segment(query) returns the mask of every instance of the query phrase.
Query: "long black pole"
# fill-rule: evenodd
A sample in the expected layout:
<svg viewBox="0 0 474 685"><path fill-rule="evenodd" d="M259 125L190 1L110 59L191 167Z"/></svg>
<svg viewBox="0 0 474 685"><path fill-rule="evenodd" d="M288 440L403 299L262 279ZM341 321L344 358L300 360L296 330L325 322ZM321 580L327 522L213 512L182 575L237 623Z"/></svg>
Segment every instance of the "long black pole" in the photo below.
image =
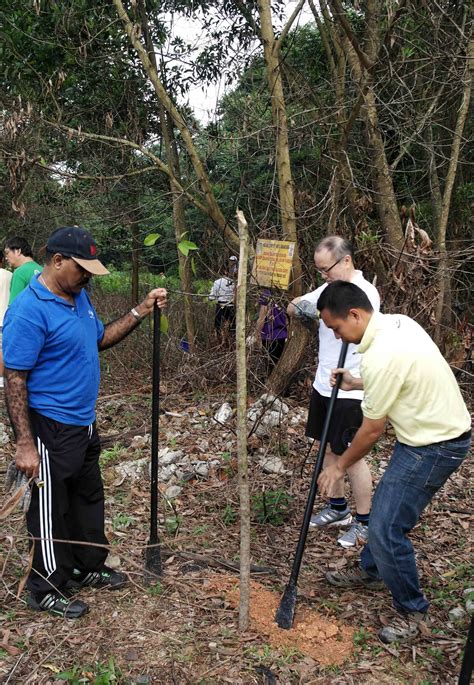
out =
<svg viewBox="0 0 474 685"><path fill-rule="evenodd" d="M474 666L474 617L472 615L468 635L465 646L464 653L458 685L468 685L470 684Z"/></svg>
<svg viewBox="0 0 474 685"><path fill-rule="evenodd" d="M153 353L152 376L152 423L151 446L151 479L150 502L150 534L148 546L146 550L146 569L156 575L161 574L162 567L161 560L161 554L158 535L158 453L159 429L160 372L160 339L161 317L160 310L155 301L153 313Z"/></svg>
<svg viewBox="0 0 474 685"><path fill-rule="evenodd" d="M342 375L338 374L335 385L333 388L321 436L319 448L313 472L311 484L293 564L289 580L277 611L275 619L280 628L290 629L293 623L297 591L297 583L311 517L317 490L317 483L322 467L328 440L328 433L335 403L340 385L342 381ZM338 362L339 369L344 366L347 351L348 343L343 342Z"/></svg>

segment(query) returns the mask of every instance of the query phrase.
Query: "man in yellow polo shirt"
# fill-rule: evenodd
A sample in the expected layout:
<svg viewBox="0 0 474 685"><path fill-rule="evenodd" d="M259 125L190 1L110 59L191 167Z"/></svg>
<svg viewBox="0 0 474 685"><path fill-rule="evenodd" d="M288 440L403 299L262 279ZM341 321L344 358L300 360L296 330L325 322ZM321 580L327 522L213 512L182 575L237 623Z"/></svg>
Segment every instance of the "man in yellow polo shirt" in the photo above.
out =
<svg viewBox="0 0 474 685"><path fill-rule="evenodd" d="M337 372L343 373L342 389L364 389L363 422L352 442L335 464L323 470L318 481L322 493L329 492L350 466L365 456L385 430L386 420L390 421L398 438L390 462L375 491L368 531L368 542L362 551L359 565L352 570L326 573L326 579L333 585L345 588L363 586L375 589L386 586L391 592L396 613L392 622L379 632L380 639L387 643L411 639L420 632L419 626L425 619L429 604L420 586L413 548L407 536L434 495L461 464L469 452L471 433L470 416L451 369L430 337L416 322L404 315L387 315L375 313L365 293L351 282L336 281L328 286L318 300L318 309L325 324L345 341L358 344L362 359L360 368L361 378L355 378L345 369L334 370L332 380Z"/></svg>

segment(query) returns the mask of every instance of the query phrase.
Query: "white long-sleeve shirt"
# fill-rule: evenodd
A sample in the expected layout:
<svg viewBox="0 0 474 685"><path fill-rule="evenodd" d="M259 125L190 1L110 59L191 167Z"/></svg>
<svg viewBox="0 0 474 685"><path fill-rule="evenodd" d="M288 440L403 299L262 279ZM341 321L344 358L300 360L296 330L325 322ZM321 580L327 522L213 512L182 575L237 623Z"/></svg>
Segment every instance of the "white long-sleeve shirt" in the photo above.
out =
<svg viewBox="0 0 474 685"><path fill-rule="evenodd" d="M220 305L225 306L234 305L234 299L235 285L233 281L226 277L222 277L214 281L209 297L209 300L216 300Z"/></svg>

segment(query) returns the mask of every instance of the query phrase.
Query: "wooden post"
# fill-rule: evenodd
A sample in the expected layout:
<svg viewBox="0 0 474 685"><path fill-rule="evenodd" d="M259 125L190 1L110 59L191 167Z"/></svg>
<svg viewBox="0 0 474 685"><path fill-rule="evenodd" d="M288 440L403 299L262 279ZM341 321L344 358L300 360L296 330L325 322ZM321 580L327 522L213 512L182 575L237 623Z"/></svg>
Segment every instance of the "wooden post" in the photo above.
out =
<svg viewBox="0 0 474 685"><path fill-rule="evenodd" d="M247 373L245 338L246 310L247 271L249 248L249 237L246 219L242 211L236 210L240 244L239 264L236 301L236 350L237 372L237 436L240 512L240 593L239 616L239 629L243 631L247 630L249 623L250 567L250 502L248 478L247 435L247 386L246 371Z"/></svg>

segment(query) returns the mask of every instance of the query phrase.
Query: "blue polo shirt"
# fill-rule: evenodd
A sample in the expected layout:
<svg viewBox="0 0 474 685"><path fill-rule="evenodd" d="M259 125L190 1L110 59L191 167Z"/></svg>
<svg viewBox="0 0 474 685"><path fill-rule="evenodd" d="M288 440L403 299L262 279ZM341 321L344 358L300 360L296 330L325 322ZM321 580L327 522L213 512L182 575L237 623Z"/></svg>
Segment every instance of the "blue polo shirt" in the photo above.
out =
<svg viewBox="0 0 474 685"><path fill-rule="evenodd" d="M74 305L50 292L34 277L28 286L7 309L3 325L3 353L5 368L29 371L27 381L28 405L44 416L65 424L83 426L92 424L95 419L95 405L99 391L100 371L98 346L104 334L104 326L98 318L85 290L74 296Z"/></svg>

